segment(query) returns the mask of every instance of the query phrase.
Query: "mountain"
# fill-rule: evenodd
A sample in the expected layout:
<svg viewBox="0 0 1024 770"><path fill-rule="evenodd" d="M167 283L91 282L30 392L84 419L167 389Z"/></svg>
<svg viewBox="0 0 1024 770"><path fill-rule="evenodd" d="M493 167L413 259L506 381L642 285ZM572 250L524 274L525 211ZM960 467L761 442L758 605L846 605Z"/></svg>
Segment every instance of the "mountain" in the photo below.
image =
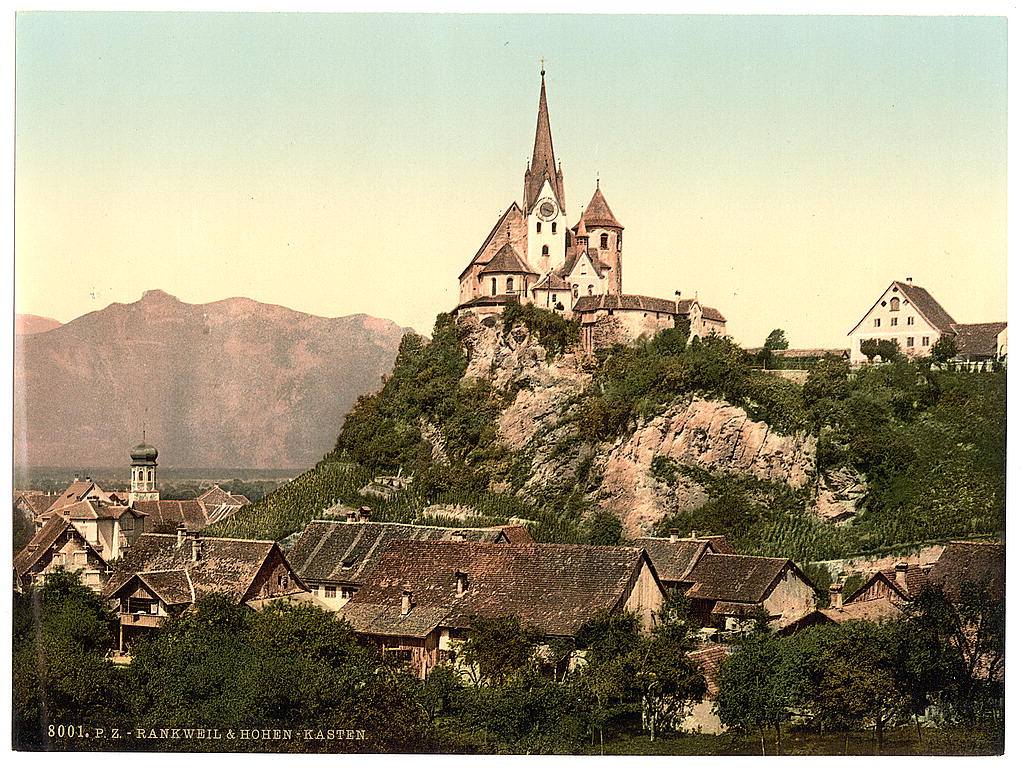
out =
<svg viewBox="0 0 1024 770"><path fill-rule="evenodd" d="M183 467L291 468L308 466L330 450L343 417L359 395L378 389L383 375L391 370L404 329L391 322L362 314L328 319L244 298L232 298L206 304L189 304L161 291L147 291L139 301L128 304L115 303L50 330L16 339L15 453L19 462L35 466L88 467L127 465L129 448L140 440L145 427L147 440L159 447L161 464Z"/></svg>
<svg viewBox="0 0 1024 770"><path fill-rule="evenodd" d="M30 314L16 314L15 323L15 333L18 335L31 335L45 332L61 326L61 322L52 318Z"/></svg>

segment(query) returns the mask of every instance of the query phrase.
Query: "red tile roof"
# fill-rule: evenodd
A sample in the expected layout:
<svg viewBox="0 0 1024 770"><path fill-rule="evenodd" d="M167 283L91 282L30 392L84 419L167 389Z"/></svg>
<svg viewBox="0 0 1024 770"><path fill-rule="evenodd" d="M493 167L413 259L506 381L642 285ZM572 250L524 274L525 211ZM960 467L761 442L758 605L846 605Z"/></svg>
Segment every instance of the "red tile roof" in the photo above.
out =
<svg viewBox="0 0 1024 770"><path fill-rule="evenodd" d="M195 532L207 526L210 522L207 516L207 511L201 503L194 500L178 500L138 501L133 504L133 508L148 515L146 527L148 531L154 531L158 528L167 529L175 529L183 523L188 531Z"/></svg>
<svg viewBox="0 0 1024 770"><path fill-rule="evenodd" d="M718 673L722 663L730 653L725 645L716 644L707 646L687 653L687 657L695 662L703 675L707 686L707 698L714 698L718 692Z"/></svg>
<svg viewBox="0 0 1024 770"><path fill-rule="evenodd" d="M959 601L962 586L969 583L986 589L992 598L1003 598L1005 594L1005 547L1003 543L988 542L954 541L945 548L928 575L929 581L940 589L952 601Z"/></svg>
<svg viewBox="0 0 1024 770"><path fill-rule="evenodd" d="M953 327L956 322L932 296L925 288L915 285L897 281L895 283L903 292L924 318L934 327L942 332L954 333Z"/></svg>
<svg viewBox="0 0 1024 770"><path fill-rule="evenodd" d="M61 516L55 514L35 534L28 544L14 557L14 569L18 576L22 577L34 567L38 561L48 554L50 549L72 525L68 520Z"/></svg>
<svg viewBox="0 0 1024 770"><path fill-rule="evenodd" d="M651 562L641 548L547 544L504 545L476 542L424 541L392 541L353 598L339 611L361 634L424 636L438 626L466 629L476 617L518 616L525 624L540 627L549 635L569 636L577 633L581 625L601 612L622 608L643 567ZM407 615L401 615L402 591L411 591L412 609ZM456 572L467 575L467 589L461 597L456 594Z"/></svg>
<svg viewBox="0 0 1024 770"><path fill-rule="evenodd" d="M790 560L742 555L705 553L686 579L695 584L685 592L688 598L728 602L755 603L763 601L786 571L791 569L806 582L811 585Z"/></svg>
<svg viewBox="0 0 1024 770"><path fill-rule="evenodd" d="M697 539L680 539L673 543L667 538L639 538L634 541L637 546L645 549L650 557L660 580L669 583L685 582L699 559L709 547L709 542Z"/></svg>

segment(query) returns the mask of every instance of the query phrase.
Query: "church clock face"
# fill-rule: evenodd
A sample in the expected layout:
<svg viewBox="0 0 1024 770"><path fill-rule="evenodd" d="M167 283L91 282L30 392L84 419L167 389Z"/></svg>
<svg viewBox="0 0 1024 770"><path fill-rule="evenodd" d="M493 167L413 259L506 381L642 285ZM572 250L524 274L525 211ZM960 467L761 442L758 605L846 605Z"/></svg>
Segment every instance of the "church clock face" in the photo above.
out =
<svg viewBox="0 0 1024 770"><path fill-rule="evenodd" d="M538 217L544 221L550 221L555 218L557 212L557 208L553 200L546 198L540 201L536 210Z"/></svg>

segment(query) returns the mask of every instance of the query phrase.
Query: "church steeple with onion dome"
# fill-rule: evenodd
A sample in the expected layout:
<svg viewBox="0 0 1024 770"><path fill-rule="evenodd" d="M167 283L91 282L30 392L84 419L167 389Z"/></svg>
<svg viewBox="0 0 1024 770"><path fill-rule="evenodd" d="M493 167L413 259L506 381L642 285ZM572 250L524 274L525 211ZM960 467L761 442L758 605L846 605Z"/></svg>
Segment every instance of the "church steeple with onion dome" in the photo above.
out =
<svg viewBox="0 0 1024 770"><path fill-rule="evenodd" d="M129 503L131 504L137 501L154 501L159 500L159 492L157 488L156 472L158 451L155 447L147 443L145 439L145 431L143 431L143 441L131 449L131 481L129 493Z"/></svg>

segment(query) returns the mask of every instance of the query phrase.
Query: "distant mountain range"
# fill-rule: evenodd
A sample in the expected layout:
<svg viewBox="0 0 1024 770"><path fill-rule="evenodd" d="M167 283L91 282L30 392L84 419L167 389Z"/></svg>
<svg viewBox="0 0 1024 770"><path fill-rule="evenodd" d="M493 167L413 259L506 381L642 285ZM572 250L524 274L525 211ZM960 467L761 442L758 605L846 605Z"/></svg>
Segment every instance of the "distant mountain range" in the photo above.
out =
<svg viewBox="0 0 1024 770"><path fill-rule="evenodd" d="M206 304L188 304L157 289L131 304L116 303L63 324L37 316L18 317L15 370L15 459L31 466L90 467L128 465L130 447L139 442L145 427L147 440L158 447L160 464L190 467L276 468L307 467L332 448L342 420L359 395L379 389L382 375L390 372L404 330L391 321L360 314L336 318L319 317L245 298L232 298Z"/></svg>

